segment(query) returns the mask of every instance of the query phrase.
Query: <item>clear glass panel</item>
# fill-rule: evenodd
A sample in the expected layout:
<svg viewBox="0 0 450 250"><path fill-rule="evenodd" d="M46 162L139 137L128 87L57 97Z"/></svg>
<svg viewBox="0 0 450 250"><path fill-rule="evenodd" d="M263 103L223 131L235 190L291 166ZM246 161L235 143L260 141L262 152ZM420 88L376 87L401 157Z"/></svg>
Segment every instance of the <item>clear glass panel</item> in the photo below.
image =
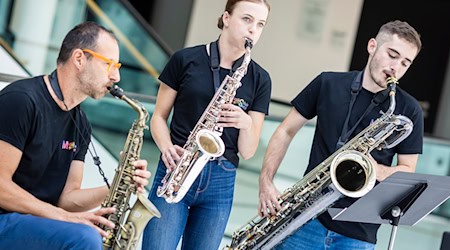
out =
<svg viewBox="0 0 450 250"><path fill-rule="evenodd" d="M166 51L163 50L159 44L137 20L135 16L130 12L125 7L121 1L101 0L96 2L105 16L98 12L93 8L88 8L89 12L88 19L100 23L114 31L120 40L121 58L122 65L121 72L121 85L125 91L155 96L159 85L156 79L168 60L169 56ZM111 21L114 27L111 27Z"/></svg>
<svg viewBox="0 0 450 250"><path fill-rule="evenodd" d="M4 36L6 35L6 31L9 14L11 5L11 0L0 0L0 36Z"/></svg>
<svg viewBox="0 0 450 250"><path fill-rule="evenodd" d="M425 138L423 150L423 154L419 156L419 160L417 166L416 172L426 174L446 176L450 176L450 142L446 141L428 138ZM448 200L431 213L442 216L450 219L450 200Z"/></svg>

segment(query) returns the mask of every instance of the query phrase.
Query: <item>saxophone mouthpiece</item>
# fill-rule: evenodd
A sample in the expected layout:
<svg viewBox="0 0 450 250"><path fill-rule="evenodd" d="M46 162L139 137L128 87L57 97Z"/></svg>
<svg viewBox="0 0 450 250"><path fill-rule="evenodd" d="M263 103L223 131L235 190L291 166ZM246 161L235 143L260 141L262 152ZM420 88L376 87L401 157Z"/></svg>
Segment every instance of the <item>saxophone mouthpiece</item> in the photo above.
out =
<svg viewBox="0 0 450 250"><path fill-rule="evenodd" d="M245 38L245 48L249 47L251 50L253 46L253 41L251 39L247 38Z"/></svg>
<svg viewBox="0 0 450 250"><path fill-rule="evenodd" d="M115 85L113 87L109 87L107 88L112 96L113 96L119 99L122 99L123 95L124 97L123 88L122 90L119 86Z"/></svg>
<svg viewBox="0 0 450 250"><path fill-rule="evenodd" d="M390 88L389 95L391 96L395 95L396 91L396 86L398 83L398 81L395 76L391 76L386 79L386 80L389 90Z"/></svg>

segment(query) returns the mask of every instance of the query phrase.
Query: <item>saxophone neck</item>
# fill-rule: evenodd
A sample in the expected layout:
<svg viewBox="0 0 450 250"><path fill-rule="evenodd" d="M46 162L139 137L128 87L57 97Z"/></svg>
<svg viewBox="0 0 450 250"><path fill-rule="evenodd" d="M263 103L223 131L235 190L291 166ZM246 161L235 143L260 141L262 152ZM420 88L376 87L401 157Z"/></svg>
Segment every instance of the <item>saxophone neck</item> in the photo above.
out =
<svg viewBox="0 0 450 250"><path fill-rule="evenodd" d="M124 93L123 89L116 85L112 87L108 88L109 91L111 95L118 99L120 99L124 101L135 110L138 114L138 118L137 123L141 124L142 126L146 127L146 122L148 121L149 117L148 113L146 109L142 104L137 101L127 97Z"/></svg>
<svg viewBox="0 0 450 250"><path fill-rule="evenodd" d="M245 51L244 58L241 65L239 66L233 74L232 78L241 80L243 76L247 73L247 69L249 64L251 60L251 50L253 46L253 44L252 40L248 39L245 39Z"/></svg>

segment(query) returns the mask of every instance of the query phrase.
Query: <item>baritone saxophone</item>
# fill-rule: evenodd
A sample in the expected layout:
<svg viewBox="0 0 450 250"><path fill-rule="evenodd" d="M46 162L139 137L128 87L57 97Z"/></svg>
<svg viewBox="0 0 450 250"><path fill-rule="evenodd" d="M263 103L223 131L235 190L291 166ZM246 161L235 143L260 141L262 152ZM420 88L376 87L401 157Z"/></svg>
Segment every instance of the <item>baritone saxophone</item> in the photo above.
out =
<svg viewBox="0 0 450 250"><path fill-rule="evenodd" d="M157 188L157 195L164 198L168 203L177 203L185 196L189 189L208 161L222 156L225 150L225 146L223 141L220 137L224 131L222 127L217 126L222 105L232 103L237 90L241 85L241 80L247 72L247 68L250 62L250 58L252 43L251 39L246 39L245 46L246 50L242 64L236 70L231 77L227 75L221 84L189 136L183 148L185 150L173 170L169 170L162 181L162 185Z"/></svg>
<svg viewBox="0 0 450 250"><path fill-rule="evenodd" d="M408 117L401 115L394 115L395 105L395 96L397 80L393 77L389 77L386 81L390 90L390 106L385 113L339 149L317 166L291 187L284 191L278 200L282 208L274 215L266 217L255 216L245 225L233 233L230 245L223 248L229 250L271 249L306 223L319 215L334 204L339 199L346 196L356 198L362 197L372 189L376 181L375 169L369 158L370 152L375 149L380 150L394 147L406 138L412 131L414 125Z"/></svg>
<svg viewBox="0 0 450 250"><path fill-rule="evenodd" d="M119 249L132 250L136 249L136 245L148 221L154 217L160 218L161 216L157 208L141 193L136 193L136 186L133 177L135 169L134 162L140 158L141 149L143 142L144 130L148 129L147 123L148 121L148 113L144 106L136 101L128 98L118 86L114 86L114 88L109 88L110 93L115 97L124 101L129 105L138 113L138 117L133 123L129 131L120 159L119 164L115 171L115 175L108 194L100 207L112 207L117 208L115 212L104 216L115 224L115 228L111 229L102 225L102 229L108 232L109 236L103 239L103 249L112 249L117 250ZM130 199L133 194L137 194L137 198L132 208L130 208Z"/></svg>

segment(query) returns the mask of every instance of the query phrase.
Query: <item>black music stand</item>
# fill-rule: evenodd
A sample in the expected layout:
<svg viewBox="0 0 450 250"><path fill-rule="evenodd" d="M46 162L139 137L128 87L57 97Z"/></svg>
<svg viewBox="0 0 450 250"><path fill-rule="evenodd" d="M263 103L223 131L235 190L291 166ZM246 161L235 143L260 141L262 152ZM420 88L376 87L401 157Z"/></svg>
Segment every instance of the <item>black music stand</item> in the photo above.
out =
<svg viewBox="0 0 450 250"><path fill-rule="evenodd" d="M450 197L450 177L424 174L401 172L396 172L385 180L376 185L369 193L359 199L349 207L345 208L329 208L328 211L334 220L380 224L391 224L392 228L388 250L393 249L397 228L398 225L415 225L422 219Z"/></svg>

